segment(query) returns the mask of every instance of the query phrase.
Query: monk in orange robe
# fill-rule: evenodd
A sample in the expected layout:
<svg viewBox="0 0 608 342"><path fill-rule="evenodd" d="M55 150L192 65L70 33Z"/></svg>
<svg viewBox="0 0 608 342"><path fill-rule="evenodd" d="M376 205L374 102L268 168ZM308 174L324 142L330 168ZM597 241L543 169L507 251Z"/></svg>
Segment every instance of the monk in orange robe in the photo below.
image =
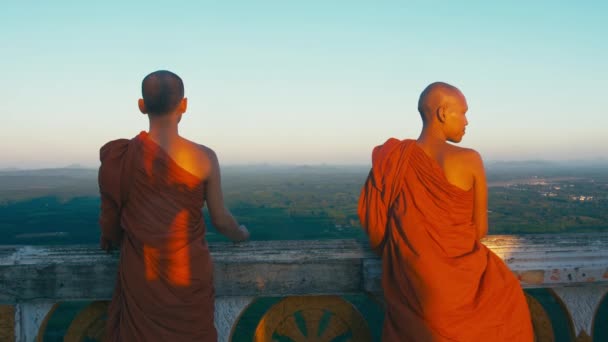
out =
<svg viewBox="0 0 608 342"><path fill-rule="evenodd" d="M143 98L139 100L139 109L149 117L150 129L129 140L123 139L112 141L102 147L100 153L99 185L101 196L101 247L106 250L115 247L120 247L120 259L115 289L108 313L106 341L217 341L217 333L213 323L214 309L213 267L208 247L204 237L206 231L202 212L203 204L207 204L213 224L218 231L234 241L244 241L250 236L247 228L239 225L224 205L221 188L219 163L215 154L211 149L184 139L178 133L178 124L187 107L182 79L168 71L157 71L147 76L142 83Z"/></svg>
<svg viewBox="0 0 608 342"><path fill-rule="evenodd" d="M386 305L386 312L383 330L383 341L534 341L530 315L524 294L517 279L501 259L479 241L487 232L487 189L482 159L476 151L447 143L459 143L465 133L467 104L465 97L458 89L445 83L436 82L428 86L420 96L419 109L423 122L422 132L417 140L399 140L392 138L374 149L372 156L372 168L360 196L358 211L361 222L369 237L372 248L382 256L382 283Z"/></svg>

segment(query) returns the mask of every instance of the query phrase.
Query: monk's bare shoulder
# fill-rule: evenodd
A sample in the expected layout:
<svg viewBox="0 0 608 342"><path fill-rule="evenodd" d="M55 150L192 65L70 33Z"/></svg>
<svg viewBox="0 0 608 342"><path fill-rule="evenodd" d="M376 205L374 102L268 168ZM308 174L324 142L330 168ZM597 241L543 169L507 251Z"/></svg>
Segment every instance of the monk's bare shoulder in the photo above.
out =
<svg viewBox="0 0 608 342"><path fill-rule="evenodd" d="M451 159L455 159L460 160L466 162L481 162L481 156L476 150L469 148L457 146L450 144L446 144L447 148L446 149L447 154Z"/></svg>
<svg viewBox="0 0 608 342"><path fill-rule="evenodd" d="M199 155L199 159L202 163L201 166L205 168L206 172L206 179L213 173L218 171L218 166L219 164L217 156L214 150L206 146L201 144L193 143L196 147L198 151Z"/></svg>
<svg viewBox="0 0 608 342"><path fill-rule="evenodd" d="M449 144L446 144L443 155L443 164L445 175L452 184L456 185L465 190L467 190L471 188L475 182L475 179L483 175L483 163L480 154L475 150Z"/></svg>
<svg viewBox="0 0 608 342"><path fill-rule="evenodd" d="M459 160L460 164L466 169L466 171L471 173L474 178L478 178L484 175L484 166L482 158L479 152L473 149L469 148L465 148L457 146L453 146L458 149L456 155Z"/></svg>
<svg viewBox="0 0 608 342"><path fill-rule="evenodd" d="M204 145L200 144L196 144L201 154L201 158L212 164L218 163L217 162L217 156L214 150Z"/></svg>
<svg viewBox="0 0 608 342"><path fill-rule="evenodd" d="M202 145L198 144L186 139L182 138L179 142L178 146L171 155L176 160L179 165L190 173L198 178L202 181L205 181L209 176L212 170L214 164L213 162L216 158L212 150Z"/></svg>

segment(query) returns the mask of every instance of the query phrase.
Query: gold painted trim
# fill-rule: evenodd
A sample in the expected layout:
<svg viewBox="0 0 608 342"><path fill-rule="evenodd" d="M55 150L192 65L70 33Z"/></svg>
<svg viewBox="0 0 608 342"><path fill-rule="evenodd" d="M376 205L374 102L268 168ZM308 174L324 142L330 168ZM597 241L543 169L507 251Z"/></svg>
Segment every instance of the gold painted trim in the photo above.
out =
<svg viewBox="0 0 608 342"><path fill-rule="evenodd" d="M101 341L103 340L105 332L105 325L106 321L102 317L107 314L109 301L95 301L80 311L70 325L64 337L64 342L82 342L86 336L87 337Z"/></svg>
<svg viewBox="0 0 608 342"><path fill-rule="evenodd" d="M44 341L44 337L48 323L49 320L52 316L55 310L56 310L60 303L55 303L51 308L46 315L39 328L38 331L36 338L36 342L42 342Z"/></svg>
<svg viewBox="0 0 608 342"><path fill-rule="evenodd" d="M15 309L14 305L0 305L0 341L8 341L12 342L15 341Z"/></svg>

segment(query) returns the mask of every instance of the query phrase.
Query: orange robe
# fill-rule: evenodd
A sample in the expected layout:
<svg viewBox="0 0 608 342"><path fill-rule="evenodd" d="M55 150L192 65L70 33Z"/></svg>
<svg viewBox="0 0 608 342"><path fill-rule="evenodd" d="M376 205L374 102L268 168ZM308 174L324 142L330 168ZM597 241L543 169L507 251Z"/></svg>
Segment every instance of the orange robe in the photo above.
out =
<svg viewBox="0 0 608 342"><path fill-rule="evenodd" d="M501 259L476 239L476 228L472 219L474 194L473 190L465 191L447 182L441 167L412 140L400 141L393 138L373 150L372 168L361 194L358 211L361 222L369 237L372 248L382 256L382 283L386 305L386 312L383 330L383 341L533 341L533 333L529 311L523 292L517 279Z"/></svg>
<svg viewBox="0 0 608 342"><path fill-rule="evenodd" d="M204 183L178 165L156 144L148 138L147 132L143 132L131 140L122 139L110 142L102 147L100 153L99 185L102 199L100 222L102 237L120 244L120 259L115 289L109 309L106 330L106 341L217 341L217 334L213 323L214 309L214 297L212 260L204 237L205 226L202 214L205 193Z"/></svg>

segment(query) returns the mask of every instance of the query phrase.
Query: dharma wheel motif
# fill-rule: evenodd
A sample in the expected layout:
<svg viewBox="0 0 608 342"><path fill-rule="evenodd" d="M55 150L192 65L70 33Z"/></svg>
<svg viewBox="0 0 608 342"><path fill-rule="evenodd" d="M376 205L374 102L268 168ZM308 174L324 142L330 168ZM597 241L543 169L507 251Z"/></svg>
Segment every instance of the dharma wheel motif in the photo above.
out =
<svg viewBox="0 0 608 342"><path fill-rule="evenodd" d="M338 341L363 342L371 341L371 335L365 320L357 310L348 302L337 296L301 296L297 297L287 297L269 309L259 322L254 335L254 341L259 342L289 341L298 342L322 342Z"/></svg>
<svg viewBox="0 0 608 342"><path fill-rule="evenodd" d="M530 311L533 327L536 342L551 342L555 341L555 337L553 331L551 320L549 316L543 307L535 298L530 295L526 293L525 294Z"/></svg>
<svg viewBox="0 0 608 342"><path fill-rule="evenodd" d="M109 303L108 301L97 301L92 303L80 312L78 314L71 323L64 338L64 341L69 342L83 342L102 341L104 336L105 325L107 317L107 310Z"/></svg>

